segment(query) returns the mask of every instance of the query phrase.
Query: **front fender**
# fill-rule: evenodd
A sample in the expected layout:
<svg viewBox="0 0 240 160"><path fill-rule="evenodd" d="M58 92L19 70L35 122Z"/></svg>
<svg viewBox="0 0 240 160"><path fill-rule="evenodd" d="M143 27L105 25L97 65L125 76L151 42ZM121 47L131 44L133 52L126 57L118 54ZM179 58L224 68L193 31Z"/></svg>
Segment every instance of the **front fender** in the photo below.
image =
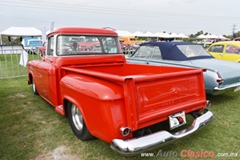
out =
<svg viewBox="0 0 240 160"><path fill-rule="evenodd" d="M31 60L33 61L29 61L27 64L28 70L28 84L32 84L32 78L35 79L35 74L37 73L34 73L34 71L36 68L36 66L41 62L38 60Z"/></svg>
<svg viewBox="0 0 240 160"><path fill-rule="evenodd" d="M32 71L28 71L28 83L29 85L33 83L32 82L33 75Z"/></svg>

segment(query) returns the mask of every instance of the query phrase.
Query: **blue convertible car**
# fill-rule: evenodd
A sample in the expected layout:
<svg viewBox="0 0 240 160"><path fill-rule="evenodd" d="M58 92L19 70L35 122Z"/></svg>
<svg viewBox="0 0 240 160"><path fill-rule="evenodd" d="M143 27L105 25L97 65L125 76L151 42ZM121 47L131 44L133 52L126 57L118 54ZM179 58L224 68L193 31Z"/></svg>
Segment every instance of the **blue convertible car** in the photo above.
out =
<svg viewBox="0 0 240 160"><path fill-rule="evenodd" d="M131 56L127 57L127 61L131 63L140 63L152 65L172 65L184 67L188 67L201 68L206 69L206 72L204 72L204 81L205 89L207 94L217 95L222 93L227 90L231 90L235 92L240 90L240 63L226 61L217 59L210 55L201 45L188 42L145 42L147 43L142 43L138 49Z"/></svg>

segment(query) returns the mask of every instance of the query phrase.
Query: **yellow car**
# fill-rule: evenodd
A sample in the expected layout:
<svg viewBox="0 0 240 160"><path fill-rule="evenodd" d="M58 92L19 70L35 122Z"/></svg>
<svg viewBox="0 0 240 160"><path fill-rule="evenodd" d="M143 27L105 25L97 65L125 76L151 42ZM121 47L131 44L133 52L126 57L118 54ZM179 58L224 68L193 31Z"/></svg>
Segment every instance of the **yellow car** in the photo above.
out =
<svg viewBox="0 0 240 160"><path fill-rule="evenodd" d="M240 62L240 41L223 41L214 43L212 45L211 44L207 50L212 56L218 59L231 61L236 62Z"/></svg>

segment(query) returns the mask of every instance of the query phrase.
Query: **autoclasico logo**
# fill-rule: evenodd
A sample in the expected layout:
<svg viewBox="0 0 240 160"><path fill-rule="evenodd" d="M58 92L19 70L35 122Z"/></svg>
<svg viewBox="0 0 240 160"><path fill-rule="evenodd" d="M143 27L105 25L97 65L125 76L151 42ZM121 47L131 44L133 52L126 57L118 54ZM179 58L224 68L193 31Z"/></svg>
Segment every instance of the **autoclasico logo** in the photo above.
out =
<svg viewBox="0 0 240 160"><path fill-rule="evenodd" d="M180 157L185 158L213 158L215 155L216 154L212 151L203 151L205 150L199 151L183 150L180 153ZM179 156L177 155L179 155L177 151L165 151L159 150L156 156L157 157L162 157L175 158Z"/></svg>
<svg viewBox="0 0 240 160"><path fill-rule="evenodd" d="M183 150L182 150L180 154L181 157L184 158L213 158L215 155L216 154L212 151L203 151L205 150L199 151Z"/></svg>

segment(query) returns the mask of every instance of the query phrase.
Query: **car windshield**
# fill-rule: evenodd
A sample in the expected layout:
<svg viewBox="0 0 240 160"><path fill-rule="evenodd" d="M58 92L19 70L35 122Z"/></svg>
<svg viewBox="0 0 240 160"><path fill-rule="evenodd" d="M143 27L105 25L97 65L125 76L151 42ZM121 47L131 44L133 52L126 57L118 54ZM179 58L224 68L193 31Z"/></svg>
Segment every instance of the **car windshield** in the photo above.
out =
<svg viewBox="0 0 240 160"><path fill-rule="evenodd" d="M41 46L41 41L37 40L32 40L28 42L30 43L28 44L33 45L39 45L40 44Z"/></svg>
<svg viewBox="0 0 240 160"><path fill-rule="evenodd" d="M212 56L200 45L177 45L177 47L186 57L190 57L203 56Z"/></svg>
<svg viewBox="0 0 240 160"><path fill-rule="evenodd" d="M78 35L80 36L72 35L59 35L57 38L57 55L73 55L80 54L78 55L85 54L105 53L109 54L120 53L120 45L117 37L113 37L105 36L107 37L99 36L94 36Z"/></svg>

